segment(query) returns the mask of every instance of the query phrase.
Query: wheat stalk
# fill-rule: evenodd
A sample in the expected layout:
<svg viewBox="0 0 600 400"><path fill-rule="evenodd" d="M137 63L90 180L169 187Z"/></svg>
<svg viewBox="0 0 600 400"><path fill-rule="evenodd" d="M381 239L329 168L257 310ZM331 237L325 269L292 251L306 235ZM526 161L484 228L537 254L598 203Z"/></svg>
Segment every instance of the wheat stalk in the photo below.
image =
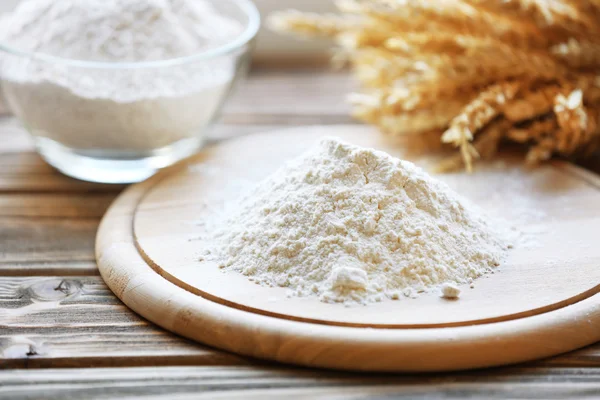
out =
<svg viewBox="0 0 600 400"><path fill-rule="evenodd" d="M349 95L355 117L377 126L390 135L429 134L438 129L441 141L457 147L461 153L440 166L444 170L463 164L470 172L476 159L492 157L503 140L517 142L529 147L526 162L538 163L554 156L586 156L596 149L600 142L600 0L341 0L336 3L342 15L321 15L293 12L277 13L270 18L277 30L334 39L341 49L338 57L349 61L365 92Z"/></svg>

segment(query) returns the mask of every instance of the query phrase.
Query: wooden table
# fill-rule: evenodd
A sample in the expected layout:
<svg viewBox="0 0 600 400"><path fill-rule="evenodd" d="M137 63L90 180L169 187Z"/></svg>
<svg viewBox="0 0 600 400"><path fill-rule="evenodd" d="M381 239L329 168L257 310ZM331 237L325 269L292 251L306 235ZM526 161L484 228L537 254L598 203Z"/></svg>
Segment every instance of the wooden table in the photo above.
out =
<svg viewBox="0 0 600 400"><path fill-rule="evenodd" d="M94 260L94 238L100 218L123 187L93 184L73 180L56 173L35 154L30 138L11 117L0 120L0 358L0 399L75 398L126 398L159 396L170 399L243 397L248 398L405 398L447 399L454 398L600 398L600 343L572 353L526 365L462 373L422 375L365 375L293 368L240 357L190 342L150 324L127 309L107 288L99 276ZM222 122L211 134L212 141L290 125L353 123L342 98L353 86L347 75L313 70L280 71L263 69L254 72L226 109ZM599 162L591 162L588 167L600 172Z"/></svg>

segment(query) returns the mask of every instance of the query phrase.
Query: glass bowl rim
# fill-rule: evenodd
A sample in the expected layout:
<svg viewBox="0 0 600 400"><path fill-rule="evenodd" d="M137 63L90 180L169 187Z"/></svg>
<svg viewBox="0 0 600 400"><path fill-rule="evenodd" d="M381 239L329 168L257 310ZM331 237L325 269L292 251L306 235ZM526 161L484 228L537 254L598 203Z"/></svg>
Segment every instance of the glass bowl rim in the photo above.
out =
<svg viewBox="0 0 600 400"><path fill-rule="evenodd" d="M199 61L204 61L231 53L242 47L256 37L261 24L261 16L255 4L250 0L210 0L213 1L228 1L239 6L248 18L248 23L243 32L230 41L221 46L205 51L181 57L170 59L150 61L132 62L90 61L64 58L40 52L21 50L9 45L0 42L0 51L15 56L33 59L44 62L60 64L74 67L96 69L122 69L155 68L177 66Z"/></svg>

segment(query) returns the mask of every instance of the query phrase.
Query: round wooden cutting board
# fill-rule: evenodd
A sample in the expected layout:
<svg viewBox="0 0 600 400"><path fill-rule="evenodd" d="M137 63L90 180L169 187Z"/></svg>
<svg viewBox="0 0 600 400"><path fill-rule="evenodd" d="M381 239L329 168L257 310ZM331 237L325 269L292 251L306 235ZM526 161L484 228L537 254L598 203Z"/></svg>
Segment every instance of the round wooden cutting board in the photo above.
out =
<svg viewBox="0 0 600 400"><path fill-rule="evenodd" d="M500 365L549 356L590 344L600 339L600 247L597 242L600 228L600 178L565 162L555 162L533 170L523 169L520 160L507 159L478 167L477 174L446 174L438 177L514 231L514 247L503 264L494 273L476 280L473 288L464 286L459 300L446 300L433 291L418 296L360 306L322 303L315 298L287 297L286 289L259 286L237 272L223 272L214 262L200 261L203 241L221 221L219 217L244 191L324 136L337 136L352 143L384 150L395 156L410 158L397 143L391 143L370 128L353 126L299 128L243 137L214 146L125 191L113 204L102 221L97 237L96 254L101 275L116 295L133 310L162 327L189 338L240 354L308 366L367 371L414 371L453 370Z"/></svg>

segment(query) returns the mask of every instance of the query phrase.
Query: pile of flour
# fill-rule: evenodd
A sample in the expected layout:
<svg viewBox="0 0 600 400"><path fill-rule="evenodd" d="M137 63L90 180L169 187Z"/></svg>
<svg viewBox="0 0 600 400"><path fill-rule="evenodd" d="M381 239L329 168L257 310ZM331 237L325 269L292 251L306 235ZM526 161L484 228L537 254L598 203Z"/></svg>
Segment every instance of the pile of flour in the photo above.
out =
<svg viewBox="0 0 600 400"><path fill-rule="evenodd" d="M35 134L47 137L68 146L81 149L111 150L136 153L167 146L181 139L197 137L212 116L229 89L235 70L234 62L224 58L166 67L117 69L113 68L90 68L14 56L4 56L0 62L5 94L12 108ZM4 15L0 21L0 42L23 51L33 51L72 60L104 62L141 62L176 59L221 46L240 34L243 27L236 21L219 15L210 2L196 0L23 0L13 12Z"/></svg>
<svg viewBox="0 0 600 400"><path fill-rule="evenodd" d="M206 254L226 270L239 272L260 285L288 287L293 296L318 296L321 301L363 304L406 296L410 297L448 282L469 283L499 265L507 249L501 230L495 226L473 205L411 163L397 159L383 152L346 143L335 138L326 138L312 149L288 164L250 190L226 216L226 221L214 235L214 245Z"/></svg>

